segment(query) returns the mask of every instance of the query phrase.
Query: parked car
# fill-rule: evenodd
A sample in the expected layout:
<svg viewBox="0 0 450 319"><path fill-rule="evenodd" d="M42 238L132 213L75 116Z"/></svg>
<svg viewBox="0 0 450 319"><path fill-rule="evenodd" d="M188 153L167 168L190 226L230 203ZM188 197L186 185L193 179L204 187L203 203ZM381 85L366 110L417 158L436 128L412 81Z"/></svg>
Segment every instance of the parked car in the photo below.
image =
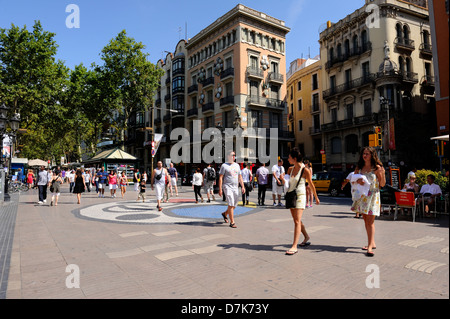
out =
<svg viewBox="0 0 450 319"><path fill-rule="evenodd" d="M322 172L314 173L312 177L313 182L317 192L323 192L331 194L334 198L340 194L344 194L346 196L351 196L351 186L349 182L344 188L344 190L341 190L342 184L348 175L349 174L343 173L345 172L331 171L329 172Z"/></svg>

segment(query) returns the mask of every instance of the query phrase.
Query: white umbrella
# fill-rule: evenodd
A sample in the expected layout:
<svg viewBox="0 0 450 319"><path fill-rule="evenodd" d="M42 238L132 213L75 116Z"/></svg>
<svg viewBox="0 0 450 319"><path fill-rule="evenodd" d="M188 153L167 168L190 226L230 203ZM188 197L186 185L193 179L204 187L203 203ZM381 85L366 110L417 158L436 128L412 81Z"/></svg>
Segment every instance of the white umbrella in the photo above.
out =
<svg viewBox="0 0 450 319"><path fill-rule="evenodd" d="M432 140L438 140L445 141L449 141L449 135L443 135L445 136L434 137L430 139Z"/></svg>
<svg viewBox="0 0 450 319"><path fill-rule="evenodd" d="M39 159L34 159L36 160L30 160L28 163L28 164L30 167L37 166L43 166L47 167L48 165L48 163L44 161Z"/></svg>

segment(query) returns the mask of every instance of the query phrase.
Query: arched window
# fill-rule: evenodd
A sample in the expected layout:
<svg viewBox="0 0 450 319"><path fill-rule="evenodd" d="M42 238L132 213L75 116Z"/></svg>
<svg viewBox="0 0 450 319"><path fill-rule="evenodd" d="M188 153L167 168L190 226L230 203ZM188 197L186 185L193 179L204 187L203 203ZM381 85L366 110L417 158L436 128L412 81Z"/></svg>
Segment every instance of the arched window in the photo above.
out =
<svg viewBox="0 0 450 319"><path fill-rule="evenodd" d="M347 38L344 43L344 51L345 57L351 56L350 55L350 42Z"/></svg>
<svg viewBox="0 0 450 319"><path fill-rule="evenodd" d="M332 154L341 154L342 152L342 147L341 138L339 137L335 137L331 139L331 146Z"/></svg>
<svg viewBox="0 0 450 319"><path fill-rule="evenodd" d="M333 61L334 57L334 48L330 48L329 51L329 61Z"/></svg>
<svg viewBox="0 0 450 319"><path fill-rule="evenodd" d="M368 47L368 35L366 30L363 30L361 34L361 43L363 52L367 51Z"/></svg>
<svg viewBox="0 0 450 319"><path fill-rule="evenodd" d="M405 65L404 60L402 56L399 56L399 69L401 74L404 74L405 72Z"/></svg>
<svg viewBox="0 0 450 319"><path fill-rule="evenodd" d="M400 24L398 22L396 25L396 34L397 38L402 38L403 36L402 28Z"/></svg>
<svg viewBox="0 0 450 319"><path fill-rule="evenodd" d="M409 29L407 25L404 25L403 28L403 37L405 40L409 40Z"/></svg>

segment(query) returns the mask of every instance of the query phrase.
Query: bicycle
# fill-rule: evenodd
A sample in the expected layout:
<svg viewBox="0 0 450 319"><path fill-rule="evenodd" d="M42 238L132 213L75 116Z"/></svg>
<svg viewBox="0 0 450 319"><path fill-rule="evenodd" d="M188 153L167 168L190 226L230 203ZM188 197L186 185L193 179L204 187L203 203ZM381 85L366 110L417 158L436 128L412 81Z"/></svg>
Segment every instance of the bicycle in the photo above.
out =
<svg viewBox="0 0 450 319"><path fill-rule="evenodd" d="M28 191L28 185L24 183L18 181L14 181L10 180L8 184L8 190L10 193L17 192L24 192Z"/></svg>

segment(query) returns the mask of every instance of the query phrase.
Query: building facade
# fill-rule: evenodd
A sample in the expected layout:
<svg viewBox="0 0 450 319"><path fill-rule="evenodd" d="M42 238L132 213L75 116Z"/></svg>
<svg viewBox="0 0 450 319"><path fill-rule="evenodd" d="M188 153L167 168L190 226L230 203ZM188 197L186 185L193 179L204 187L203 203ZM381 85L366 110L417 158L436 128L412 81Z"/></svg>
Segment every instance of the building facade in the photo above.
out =
<svg viewBox="0 0 450 319"><path fill-rule="evenodd" d="M293 146L298 147L301 153L313 163L321 164L321 159L320 152L322 149L322 143L321 124L323 120L322 103L323 105L322 96L321 83L322 67L319 56L311 59L298 59L292 62L289 70L287 74L287 99L289 115L288 116L288 122L289 130L295 133L295 143Z"/></svg>
<svg viewBox="0 0 450 319"><path fill-rule="evenodd" d="M365 5L335 24L328 23L327 29L320 33L321 57L322 64L323 110L322 134L329 168L344 171L352 168L357 161L360 149L369 145L369 135L374 133L374 126L383 127L384 144L380 154L383 161L414 166L427 165L432 159L432 144L428 138L433 135L431 127L435 127L435 119L433 54L429 47L431 39L427 1L383 0L367 0ZM417 146L421 145L421 152L417 152Z"/></svg>
<svg viewBox="0 0 450 319"><path fill-rule="evenodd" d="M426 48L433 52L434 62L436 94L437 131L438 135L449 135L449 5L449 0L430 0L429 4L432 45L431 44Z"/></svg>
<svg viewBox="0 0 450 319"><path fill-rule="evenodd" d="M187 46L187 69L186 73L187 93L187 107L185 127L193 133L195 121L201 121L201 130L216 128L274 128L278 129L279 156L287 156L288 142L293 141L293 135L288 130L287 122L286 93L286 79L285 38L290 29L286 27L284 22L242 5L237 6L189 40ZM245 160L254 164L257 160L257 151L245 146L241 151Z"/></svg>

